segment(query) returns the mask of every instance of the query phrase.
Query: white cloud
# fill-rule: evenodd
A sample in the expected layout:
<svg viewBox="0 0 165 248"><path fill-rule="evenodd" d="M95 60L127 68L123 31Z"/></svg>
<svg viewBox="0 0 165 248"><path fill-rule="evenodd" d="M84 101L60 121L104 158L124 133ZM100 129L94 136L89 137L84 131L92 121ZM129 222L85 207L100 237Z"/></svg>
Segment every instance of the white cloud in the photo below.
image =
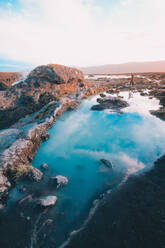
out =
<svg viewBox="0 0 165 248"><path fill-rule="evenodd" d="M165 36L164 31L165 16L164 14L165 4L164 0L121 0L120 3L108 9L102 7L95 4L95 0L20 0L22 8L16 12L12 8L0 9L0 54L15 60L30 62L37 64L48 63L57 63L77 65L87 65L113 63L118 63L126 61L153 60L164 59L165 53Z"/></svg>

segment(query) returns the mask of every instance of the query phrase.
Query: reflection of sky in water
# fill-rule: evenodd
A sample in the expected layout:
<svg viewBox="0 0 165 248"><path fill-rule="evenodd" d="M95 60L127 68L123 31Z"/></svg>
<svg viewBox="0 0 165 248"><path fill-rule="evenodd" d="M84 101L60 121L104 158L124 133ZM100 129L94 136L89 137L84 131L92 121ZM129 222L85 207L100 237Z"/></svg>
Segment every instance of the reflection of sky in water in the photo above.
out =
<svg viewBox="0 0 165 248"><path fill-rule="evenodd" d="M164 122L149 114L149 110L158 108L158 101L154 99L148 99L148 97L141 97L137 92L133 97L128 100L131 106L124 110L125 114L114 113L109 110L103 111L90 111L90 107L96 103L96 96L84 101L79 110L74 112L67 112L57 121L50 131L50 139L41 145L39 151L33 164L38 167L45 162L49 164L52 174L59 174L67 176L70 181L68 185L57 193L59 200L57 205L62 211L67 212L66 219L73 220L80 215L92 197L104 187L111 184L120 173L126 174L135 172L147 166L151 166L156 159L165 152L165 140L162 138L165 134L165 127ZM100 166L99 161L101 158L110 159L114 164L114 171L111 172ZM128 99L128 93L122 93L123 97ZM61 225L61 229L67 226L64 220L64 225Z"/></svg>

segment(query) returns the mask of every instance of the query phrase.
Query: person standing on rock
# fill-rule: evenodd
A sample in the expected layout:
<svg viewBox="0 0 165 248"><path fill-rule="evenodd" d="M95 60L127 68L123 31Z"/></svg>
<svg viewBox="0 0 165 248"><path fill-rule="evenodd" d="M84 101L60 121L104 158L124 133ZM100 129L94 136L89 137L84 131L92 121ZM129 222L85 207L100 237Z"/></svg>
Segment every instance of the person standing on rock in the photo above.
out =
<svg viewBox="0 0 165 248"><path fill-rule="evenodd" d="M131 77L130 86L133 86L134 84L134 75L132 73Z"/></svg>

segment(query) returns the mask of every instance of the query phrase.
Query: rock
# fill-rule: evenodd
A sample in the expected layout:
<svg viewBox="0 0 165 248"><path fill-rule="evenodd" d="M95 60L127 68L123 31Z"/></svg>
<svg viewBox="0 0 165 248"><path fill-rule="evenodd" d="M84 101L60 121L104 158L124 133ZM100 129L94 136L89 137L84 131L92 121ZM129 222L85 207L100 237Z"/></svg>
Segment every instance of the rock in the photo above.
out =
<svg viewBox="0 0 165 248"><path fill-rule="evenodd" d="M42 134L41 138L43 142L48 140L50 138L50 134L47 132L46 132Z"/></svg>
<svg viewBox="0 0 165 248"><path fill-rule="evenodd" d="M59 175L58 176L52 177L50 178L51 182L57 185L57 187L64 186L62 185L67 185L69 181L67 177Z"/></svg>
<svg viewBox="0 0 165 248"><path fill-rule="evenodd" d="M99 95L104 98L105 96L106 98L106 95L102 93Z"/></svg>
<svg viewBox="0 0 165 248"><path fill-rule="evenodd" d="M143 96L148 96L148 93L144 92L141 92L140 95Z"/></svg>
<svg viewBox="0 0 165 248"><path fill-rule="evenodd" d="M8 128L19 120L39 111L39 110L52 101L58 102L61 96L75 94L80 90L81 90L80 83L84 83L85 86L85 81L83 73L78 69L60 65L55 65L51 65L39 66L32 71L25 80L17 84L8 87L6 91L0 91L0 129ZM41 113L40 119L44 118ZM36 115L36 120L38 120L37 117Z"/></svg>
<svg viewBox="0 0 165 248"><path fill-rule="evenodd" d="M41 198L38 203L40 206L46 208L44 207L49 207L55 205L57 200L57 197L55 196L47 196L42 198Z"/></svg>
<svg viewBox="0 0 165 248"><path fill-rule="evenodd" d="M43 173L39 170L37 168L31 167L33 168L29 171L27 176L29 180L30 179L32 181L38 182L42 179L43 175Z"/></svg>
<svg viewBox="0 0 165 248"><path fill-rule="evenodd" d="M84 77L82 72L80 70L73 68L56 64L51 64L47 65L39 66L32 71L28 76L28 80L30 78L36 78L36 77L45 79L46 80L53 83L60 84L68 83L76 79L78 82L83 81L84 81Z"/></svg>
<svg viewBox="0 0 165 248"><path fill-rule="evenodd" d="M48 164L44 163L39 167L43 170L48 170L49 168Z"/></svg>
<svg viewBox="0 0 165 248"><path fill-rule="evenodd" d="M106 92L106 93L110 94L114 94L115 93L115 89L111 89Z"/></svg>
<svg viewBox="0 0 165 248"><path fill-rule="evenodd" d="M4 205L0 203L0 211L4 209L5 206Z"/></svg>
<svg viewBox="0 0 165 248"><path fill-rule="evenodd" d="M99 104L97 105L93 105L91 108L91 110L101 111L106 109L105 108L103 105Z"/></svg>
<svg viewBox="0 0 165 248"><path fill-rule="evenodd" d="M19 188L19 192L24 193L22 192L26 192L27 189L24 185Z"/></svg>
<svg viewBox="0 0 165 248"><path fill-rule="evenodd" d="M108 168L112 169L114 165L113 164L112 162L105 159L101 159L100 161L102 164L103 165L107 167Z"/></svg>
<svg viewBox="0 0 165 248"><path fill-rule="evenodd" d="M22 132L20 130L16 129L12 128L14 129L10 128L12 129L7 129L3 131L1 131L0 136L0 151L2 151L11 146L14 141L16 141L20 136Z"/></svg>
<svg viewBox="0 0 165 248"><path fill-rule="evenodd" d="M50 138L50 134L47 132L46 132L42 134L41 139L42 141L46 141Z"/></svg>
<svg viewBox="0 0 165 248"><path fill-rule="evenodd" d="M100 110L111 109L115 109L119 110L121 109L129 106L127 102L124 100L118 97L105 97L107 98L102 99L104 98L98 98L97 100L100 104L92 106L91 109L92 110Z"/></svg>
<svg viewBox="0 0 165 248"><path fill-rule="evenodd" d="M163 120L165 120L165 107L162 107L157 110L151 110L150 113L155 116Z"/></svg>
<svg viewBox="0 0 165 248"><path fill-rule="evenodd" d="M11 86L13 83L21 79L22 76L21 73L17 72L0 72L0 82L7 87Z"/></svg>
<svg viewBox="0 0 165 248"><path fill-rule="evenodd" d="M0 82L0 91L4 91L8 88L4 83Z"/></svg>

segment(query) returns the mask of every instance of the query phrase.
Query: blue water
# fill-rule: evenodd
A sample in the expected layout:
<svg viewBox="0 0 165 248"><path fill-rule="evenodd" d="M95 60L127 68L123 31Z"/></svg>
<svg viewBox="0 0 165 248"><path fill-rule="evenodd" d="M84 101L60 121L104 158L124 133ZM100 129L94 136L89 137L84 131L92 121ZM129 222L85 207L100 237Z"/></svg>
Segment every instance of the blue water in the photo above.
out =
<svg viewBox="0 0 165 248"><path fill-rule="evenodd" d="M66 230L69 225L73 227L71 223L74 223L91 205L91 200L95 198L97 194L101 193L103 189L109 187L117 182L118 183L126 176L132 173L136 173L150 168L155 160L165 152L165 139L163 139L165 132L165 126L164 122L154 116L150 115L149 110L159 108L158 101L147 97L143 97L138 93L131 95L128 92L120 93L130 103L130 107L124 109L123 114L113 112L109 110L99 112L90 110L91 106L96 103L96 96L83 101L78 111L67 112L59 119L49 131L50 135L50 139L42 144L33 163L35 167L39 168L42 163L48 163L50 169L51 175L63 175L69 177L69 184L62 189L54 192L58 197L58 204L53 208L64 214L58 229L59 235ZM99 161L103 158L110 160L114 163L114 167L113 171L103 167Z"/></svg>
<svg viewBox="0 0 165 248"><path fill-rule="evenodd" d="M43 195L48 194L57 196L58 200L56 205L48 211L46 217L55 220L51 235L51 239L55 240L57 247L68 237L70 232L80 227L87 216L92 205L93 200L106 190L119 185L125 177L132 173L141 173L145 170L151 168L156 159L165 153L165 123L161 120L150 114L149 110L158 109L159 105L158 100L140 96L139 93L130 94L129 92L124 92L120 94L129 102L130 106L124 109L122 113L117 113L110 110L101 111L90 111L92 105L96 104L96 100L98 96L95 96L83 101L80 106L79 110L66 112L54 125L49 131L51 138L42 144L32 165L39 168L42 163L46 163L50 166L46 176L64 175L69 178L69 183L64 187L57 190L54 188L49 191L49 187L44 186ZM19 192L15 187L10 193L9 206L11 206L19 199L23 197L23 194ZM100 164L102 158L112 161L114 165L113 170L108 169ZM41 222L38 228L40 228Z"/></svg>

